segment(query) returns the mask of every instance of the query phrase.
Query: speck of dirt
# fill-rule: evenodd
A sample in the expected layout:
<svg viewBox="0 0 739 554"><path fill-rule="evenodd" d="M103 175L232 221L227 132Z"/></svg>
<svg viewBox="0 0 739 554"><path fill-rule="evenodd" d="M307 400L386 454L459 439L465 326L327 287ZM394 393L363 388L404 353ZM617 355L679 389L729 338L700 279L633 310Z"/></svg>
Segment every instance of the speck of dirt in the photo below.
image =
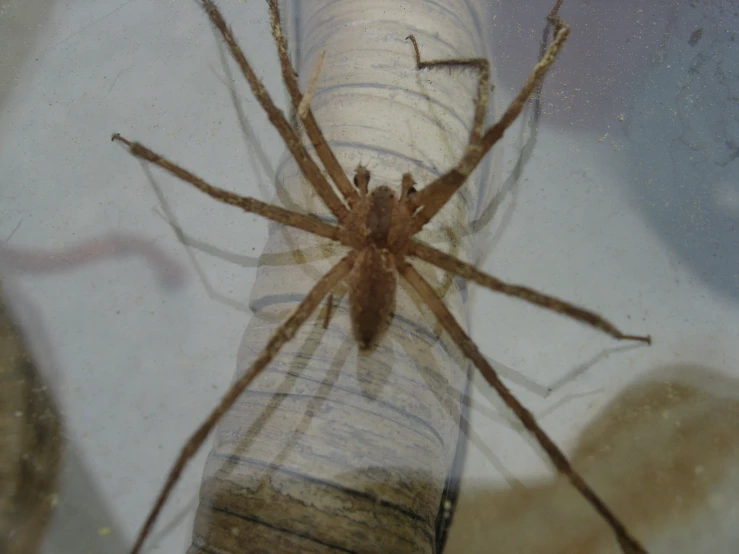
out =
<svg viewBox="0 0 739 554"><path fill-rule="evenodd" d="M701 38L703 33L703 28L699 28L692 32L690 37L688 41L688 43L691 47L695 47Z"/></svg>

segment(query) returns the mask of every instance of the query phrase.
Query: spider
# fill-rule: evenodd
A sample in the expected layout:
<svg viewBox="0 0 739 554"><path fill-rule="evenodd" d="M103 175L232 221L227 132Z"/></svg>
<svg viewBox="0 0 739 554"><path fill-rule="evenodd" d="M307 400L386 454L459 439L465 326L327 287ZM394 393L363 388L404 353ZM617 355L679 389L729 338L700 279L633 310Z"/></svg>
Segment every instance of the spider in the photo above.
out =
<svg viewBox="0 0 739 554"><path fill-rule="evenodd" d="M309 107L320 69L320 60L304 95L299 89L296 72L288 55L287 44L280 22L277 0L268 0L272 25L285 85L307 135L333 186L303 145L296 130L276 106L254 72L213 0L200 0L201 5L226 44L254 94L312 187L336 219L337 224L235 194L214 186L143 145L115 134L111 138L125 145L133 156L158 166L215 199L282 224L337 242L351 250L317 281L292 314L279 326L249 370L234 382L218 404L183 447L131 551L138 553L184 468L231 405L271 361L332 290L344 279L348 282L352 332L361 351L371 351L381 339L390 318L399 276L419 294L447 333L539 443L559 472L565 476L611 527L623 551L630 554L647 552L570 464L567 458L536 422L535 418L511 393L429 283L410 262L417 258L445 271L501 293L521 299L575 319L619 339L652 343L649 336L626 335L604 318L588 310L523 286L508 284L414 238L466 182L472 172L522 111L528 99L540 84L569 36L570 29L556 14L560 1L549 16L555 28L554 39L515 98L497 122L485 130L484 120L489 94L489 63L485 58L434 60L422 60L416 38L408 36L418 69L473 69L478 78L473 124L465 151L457 165L418 191L411 173L402 174L399 195L387 185L370 189L371 172L360 164L351 181L328 144Z"/></svg>

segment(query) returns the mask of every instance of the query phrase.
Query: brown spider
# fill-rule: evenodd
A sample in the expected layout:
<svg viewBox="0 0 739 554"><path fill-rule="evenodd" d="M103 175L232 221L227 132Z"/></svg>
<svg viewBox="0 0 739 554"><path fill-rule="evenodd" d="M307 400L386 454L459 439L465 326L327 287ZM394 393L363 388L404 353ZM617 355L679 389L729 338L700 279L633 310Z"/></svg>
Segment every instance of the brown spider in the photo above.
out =
<svg viewBox="0 0 739 554"><path fill-rule="evenodd" d="M482 272L475 267L413 238L444 207L523 109L526 102L544 78L569 35L569 27L556 16L557 4L549 17L556 27L554 39L514 100L496 123L485 131L484 120L489 94L489 62L484 58L422 61L415 38L409 35L418 69L473 68L479 77L473 125L464 154L457 165L416 193L410 172L402 176L400 196L384 185L369 191L370 171L360 165L351 182L330 148L311 111L310 100L320 68L320 61L305 95L301 93L282 30L276 0L268 0L274 36L287 89L316 153L339 193L332 186L303 144L295 129L276 106L253 71L213 0L201 0L203 8L225 41L255 95L307 179L338 221L337 226L310 216L275 206L212 186L190 172L141 145L114 134L111 138L125 144L133 155L161 167L215 199L272 220L335 241L352 250L318 280L289 318L278 328L249 370L234 382L219 404L185 444L131 551L138 552L183 469L224 414L341 280L348 279L352 331L361 351L371 350L381 337L391 314L399 274L421 296L448 334L541 445L558 471L564 474L612 528L621 547L627 553L647 552L627 531L622 523L574 470L563 453L544 432L530 413L510 392L425 278L409 263L413 257L488 288L558 312L603 331L617 339L652 343L649 336L627 335L595 313L522 286L508 284Z"/></svg>

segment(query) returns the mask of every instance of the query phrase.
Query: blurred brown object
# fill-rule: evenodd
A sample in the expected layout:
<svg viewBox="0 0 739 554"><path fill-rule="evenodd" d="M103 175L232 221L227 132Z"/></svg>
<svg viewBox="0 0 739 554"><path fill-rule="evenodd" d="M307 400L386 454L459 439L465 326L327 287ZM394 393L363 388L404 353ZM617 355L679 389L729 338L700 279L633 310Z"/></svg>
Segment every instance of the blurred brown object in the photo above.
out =
<svg viewBox="0 0 739 554"><path fill-rule="evenodd" d="M634 384L614 399L584 431L572 456L573 464L652 554L667 553L674 554L691 553L732 554L739 551L739 508L736 501L739 494L739 381L703 368L681 366L654 372L648 379ZM530 484L525 490L504 490L479 487L462 494L447 543L446 553L557 554L619 552L608 527L563 478Z"/></svg>
<svg viewBox="0 0 739 554"><path fill-rule="evenodd" d="M76 269L84 265L108 259L118 260L132 256L143 258L156 273L162 284L166 286L178 286L183 283L187 275L186 270L167 253L151 241L130 233L113 232L102 236L81 241L52 250L21 248L15 248L4 244L0 246L0 269L4 272L21 272L25 274L50 274Z"/></svg>
<svg viewBox="0 0 739 554"><path fill-rule="evenodd" d="M61 465L63 440L61 419L49 390L40 375L21 332L13 319L11 311L6 303L0 285L0 551L4 554L33 554L39 550L46 527L57 501L57 484Z"/></svg>

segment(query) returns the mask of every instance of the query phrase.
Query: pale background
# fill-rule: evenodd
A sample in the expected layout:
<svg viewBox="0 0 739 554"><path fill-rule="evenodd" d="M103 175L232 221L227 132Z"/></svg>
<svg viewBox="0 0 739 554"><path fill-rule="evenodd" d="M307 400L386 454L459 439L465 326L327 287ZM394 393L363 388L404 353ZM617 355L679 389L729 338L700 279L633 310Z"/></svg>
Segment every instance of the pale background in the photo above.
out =
<svg viewBox="0 0 739 554"><path fill-rule="evenodd" d="M159 205L141 166L109 138L114 130L170 155L215 184L268 201L272 185L248 157L210 26L194 2L1 0L0 7L0 249L3 275L35 310L54 362L51 380L58 393L67 425L68 457L59 515L53 525L48 552L124 552L131 542L178 449L226 387L234 371L237 348L249 316L209 297L193 270L185 250L157 212ZM627 349L582 327L479 290L472 295L472 329L486 354L541 384L550 385L587 366L587 370L545 400L516 387L535 413L548 412L541 423L565 449L576 441L578 431L621 388L638 376L670 363L692 363L737 377L739 353L739 193L738 52L731 36L739 27L731 1L693 8L686 2L624 2L618 11L609 2L565 2L562 15L574 24L573 37L547 86L537 146L515 192L505 199L509 216L493 223L494 238L484 267L502 278L529 285L596 309L629 332L653 334L653 347ZM266 237L265 222L219 205L156 172L181 225L192 235L239 255L258 255ZM534 62L548 2L501 4L492 5L490 26L501 94L515 89ZM496 463L520 479L547 468L526 442L490 415L475 411L468 474L477 479L498 477ZM112 256L57 272L14 270L10 249L58 250L112 233L127 233L160 249L160 258ZM254 67L281 104L284 98L262 1L220 1ZM201 453L171 499L170 527L156 552L182 551L187 542L205 451ZM205 256L197 256L215 290L237 302L247 301L255 270ZM242 104L269 160L276 165L284 149L255 103L239 83ZM160 279L164 258L182 266L182 279ZM509 145L504 159L512 165L517 150ZM494 464L483 442L500 458ZM690 34L704 29L693 46Z"/></svg>

